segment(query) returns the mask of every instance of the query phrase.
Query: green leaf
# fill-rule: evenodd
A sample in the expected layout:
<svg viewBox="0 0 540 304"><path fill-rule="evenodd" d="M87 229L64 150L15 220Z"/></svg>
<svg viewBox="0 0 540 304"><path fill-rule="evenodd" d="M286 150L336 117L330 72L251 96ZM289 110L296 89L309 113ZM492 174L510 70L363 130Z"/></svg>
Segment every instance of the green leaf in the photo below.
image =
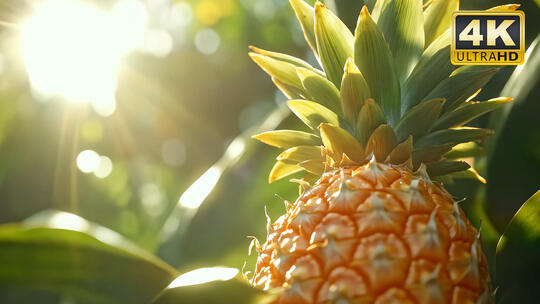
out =
<svg viewBox="0 0 540 304"><path fill-rule="evenodd" d="M319 145L321 142L319 137L315 135L308 133L300 131L292 130L275 130L257 134L252 137L266 144L279 148L287 149L293 147L300 145Z"/></svg>
<svg viewBox="0 0 540 304"><path fill-rule="evenodd" d="M501 92L501 96L513 97L515 101L494 112L490 117L488 125L491 128L495 130L495 136L487 141L487 149L488 159L492 159L491 155L492 155L495 149L498 138L502 132L500 132L504 126L514 104L517 104L527 97L527 96L535 86L537 84L539 77L538 71L540 70L540 33L531 44L527 50L525 57L525 62L523 65L517 66Z"/></svg>
<svg viewBox="0 0 540 304"><path fill-rule="evenodd" d="M506 228L497 246L496 265L496 270L497 274L496 279L499 290L496 294L500 296L498 303L536 303L538 299L538 283L537 278L540 271L540 265L537 260L540 255L540 190L525 202L512 219Z"/></svg>
<svg viewBox="0 0 540 304"><path fill-rule="evenodd" d="M431 177L441 176L452 173L466 170L470 168L470 165L463 161L442 161L440 162L426 164L426 168L427 172Z"/></svg>
<svg viewBox="0 0 540 304"><path fill-rule="evenodd" d="M271 295L248 285L248 283L237 276L232 279L225 277L220 278L219 272L213 278L209 270L220 268L216 267L211 268L204 268L185 273L172 282L152 303L155 304L167 304L190 303L195 304L212 303L216 304L243 303L270 303ZM195 281L200 281L203 277L205 282L198 284ZM229 269L234 270L233 268L223 268L225 271ZM194 283L190 285L190 280Z"/></svg>
<svg viewBox="0 0 540 304"><path fill-rule="evenodd" d="M445 154L451 150L453 144L442 144L442 145L417 148L413 150L413 166L416 167L423 163L425 164L440 161Z"/></svg>
<svg viewBox="0 0 540 304"><path fill-rule="evenodd" d="M500 97L481 102L469 102L455 110L442 115L437 121L433 129L437 130L461 126L482 115L486 113L496 109L501 106L513 100L512 98L504 97Z"/></svg>
<svg viewBox="0 0 540 304"><path fill-rule="evenodd" d="M270 57L259 54L250 51L249 55L253 61L257 64L268 74L274 78L285 84L296 88L302 90L304 89L300 80L296 72L296 68L294 65L287 62L277 60Z"/></svg>
<svg viewBox="0 0 540 304"><path fill-rule="evenodd" d="M425 39L426 45L428 45L448 29L450 28L451 24L452 13L459 9L459 0L434 0L429 7L425 10L424 15L424 20Z"/></svg>
<svg viewBox="0 0 540 304"><path fill-rule="evenodd" d="M343 22L321 3L317 2L315 6L315 33L318 53L325 72L328 78L336 87L340 87L345 63L348 57L352 56L353 52L354 38L350 31Z"/></svg>
<svg viewBox="0 0 540 304"><path fill-rule="evenodd" d="M362 73L370 89L372 96L382 109L385 114L388 123L393 127L398 122L400 115L400 89L399 82L394 69L391 52L380 30L369 14L365 5L360 14L356 30L355 37L354 57L355 63Z"/></svg>
<svg viewBox="0 0 540 304"><path fill-rule="evenodd" d="M303 97L306 93L304 91L292 86L285 84L282 82L273 77L272 76L272 80L275 86L289 99L299 99Z"/></svg>
<svg viewBox="0 0 540 304"><path fill-rule="evenodd" d="M296 164L308 160L315 160L322 161L324 160L322 154L321 146L297 146L299 147L294 147L286 150L281 153L277 158L277 160L285 162L292 163Z"/></svg>
<svg viewBox="0 0 540 304"><path fill-rule="evenodd" d="M520 4L503 4L505 5L496 6L489 9L486 11L513 11L517 10L520 6Z"/></svg>
<svg viewBox="0 0 540 304"><path fill-rule="evenodd" d="M137 247L112 230L89 222L78 216L67 212L48 211L22 224L10 224L0 226L0 285L21 289L44 289L69 295L77 299L94 303L147 303L167 285L179 273L154 256Z"/></svg>
<svg viewBox="0 0 540 304"><path fill-rule="evenodd" d="M396 133L398 142L405 140L410 134L416 140L429 132L431 128L437 120L439 116L445 100L441 98L425 101L415 106L405 113L396 127Z"/></svg>
<svg viewBox="0 0 540 304"><path fill-rule="evenodd" d="M308 160L301 162L297 165L304 169L308 172L315 175L319 176L323 174L325 170L325 164L323 161L319 160Z"/></svg>
<svg viewBox="0 0 540 304"><path fill-rule="evenodd" d="M401 112L402 114L425 99L425 98L438 84L449 76L455 68L450 61L450 32L448 31L425 50L419 61L402 87L402 96Z"/></svg>
<svg viewBox="0 0 540 304"><path fill-rule="evenodd" d="M380 125L386 123L386 120L383 112L379 105L374 102L373 99L367 99L362 107L360 112L358 116L356 128L356 136L360 143L364 146L366 145L369 138L374 130Z"/></svg>
<svg viewBox="0 0 540 304"><path fill-rule="evenodd" d="M483 87L500 68L496 67L476 66L465 66L457 69L452 73L450 77L445 79L434 88L424 99L425 100L436 98L446 98L446 102L444 106L443 112L447 112L455 109Z"/></svg>
<svg viewBox="0 0 540 304"><path fill-rule="evenodd" d="M476 180L484 184L487 182L485 178L480 175L475 169L471 167L466 170L462 171L455 172L448 174L449 177L453 179L471 179Z"/></svg>
<svg viewBox="0 0 540 304"><path fill-rule="evenodd" d="M253 46L249 46L250 50L255 53L277 60L292 64L293 66L304 68L308 70L321 76L325 76L323 72L313 67L308 63L301 59L290 55L264 50Z"/></svg>
<svg viewBox="0 0 540 304"><path fill-rule="evenodd" d="M345 65L344 73L340 92L342 104L342 109L344 116L352 126L356 125L357 117L366 99L370 98L371 94L368 86L362 74L354 63L352 57L349 57Z"/></svg>
<svg viewBox="0 0 540 304"><path fill-rule="evenodd" d="M461 128L445 129L436 131L425 136L421 138L414 143L415 148L443 145L443 144L452 143L456 144L461 143L472 141L485 139L493 134L493 130L489 129L476 128L468 127L459 127Z"/></svg>
<svg viewBox="0 0 540 304"><path fill-rule="evenodd" d="M421 0L384 0L382 5L380 17L378 18L377 23L384 35L393 55L394 61L394 65L398 79L403 83L418 61L424 49L424 28L422 2Z"/></svg>
<svg viewBox="0 0 540 304"><path fill-rule="evenodd" d="M444 155L446 159L455 159L473 157L485 156L485 149L481 146L474 142L468 142L466 143L462 143L455 146L447 153Z"/></svg>
<svg viewBox="0 0 540 304"><path fill-rule="evenodd" d="M338 162L342 159L343 154L345 154L352 160L357 161L361 161L363 156L363 149L359 142L348 132L340 127L328 124L321 124L320 128L321 138L324 145L328 150L333 159Z"/></svg>
<svg viewBox="0 0 540 304"><path fill-rule="evenodd" d="M317 103L311 101L303 100L291 100L287 102L287 104L294 114L302 120L306 125L315 130L318 128L321 123L329 123L334 125L339 126L339 122L337 114L336 114L327 108Z"/></svg>
<svg viewBox="0 0 540 304"><path fill-rule="evenodd" d="M373 153L377 161L382 162L387 158L392 150L396 147L397 143L396 137L394 132L392 128L388 125L383 124L376 128L373 132L368 140L365 153L369 155L369 154Z"/></svg>
<svg viewBox="0 0 540 304"><path fill-rule="evenodd" d="M299 78L305 90L309 96L312 100L317 102L338 114L341 113L341 105L340 94L338 90L332 82L321 76L306 69L300 68L296 69Z"/></svg>
<svg viewBox="0 0 540 304"><path fill-rule="evenodd" d="M400 165L405 164L411 159L413 150L413 140L412 136L409 136L406 140L396 146L391 152L388 156L386 162L388 162L392 164Z"/></svg>
<svg viewBox="0 0 540 304"><path fill-rule="evenodd" d="M303 169L295 164L291 164L286 162L281 161L277 161L274 165L269 175L268 182L271 183L278 180L298 172L302 171Z"/></svg>
<svg viewBox="0 0 540 304"><path fill-rule="evenodd" d="M315 54L317 54L317 47L315 35L315 27L314 8L302 0L289 0L299 22L307 42Z"/></svg>

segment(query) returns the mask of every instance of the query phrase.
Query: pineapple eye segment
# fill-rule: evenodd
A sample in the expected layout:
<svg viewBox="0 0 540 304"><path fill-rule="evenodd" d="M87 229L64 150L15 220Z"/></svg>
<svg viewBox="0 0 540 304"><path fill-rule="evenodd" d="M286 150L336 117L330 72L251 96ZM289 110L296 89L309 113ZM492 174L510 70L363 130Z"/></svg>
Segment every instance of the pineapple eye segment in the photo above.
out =
<svg viewBox="0 0 540 304"><path fill-rule="evenodd" d="M33 91L40 97L58 97L74 103L90 103L98 114L107 116L113 113L116 106L115 95L117 83L117 73L122 57L140 45L143 39L147 24L147 10L139 0L122 0L116 3L112 9L107 11L99 9L87 2L71 0L45 0L36 5L33 14L19 23L19 46Z"/></svg>

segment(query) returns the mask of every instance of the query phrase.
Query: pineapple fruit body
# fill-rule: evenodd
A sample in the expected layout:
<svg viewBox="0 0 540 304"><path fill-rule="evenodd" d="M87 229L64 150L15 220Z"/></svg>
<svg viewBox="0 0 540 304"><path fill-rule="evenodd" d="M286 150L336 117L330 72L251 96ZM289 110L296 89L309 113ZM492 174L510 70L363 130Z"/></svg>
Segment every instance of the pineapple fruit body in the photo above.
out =
<svg viewBox="0 0 540 304"><path fill-rule="evenodd" d="M459 6L459 0L376 0L371 12L364 5L353 34L325 5L317 1L313 7L303 0L290 0L306 39L321 69L292 56L252 47L250 56L272 79L273 83L290 99L286 105L307 126L301 130L276 130L258 134L253 137L271 146L283 149L270 173L270 182L304 171L305 176L291 180L299 183L304 192L275 223L269 223L267 240L262 246L254 239L259 255L251 281L253 286L277 293L277 303L492 303L488 266L481 245L480 234L442 185L458 178L468 178L486 182L474 169L474 158L482 156L483 144L494 131L467 125L470 121L509 102L511 98L501 97L483 101L473 100L499 68L487 66L454 66L450 63L451 15ZM491 12L517 10L518 5L510 4L490 8Z"/></svg>
<svg viewBox="0 0 540 304"><path fill-rule="evenodd" d="M254 286L265 289L281 289L277 303L492 303L486 259L482 250L478 232L467 219L458 205L444 188L421 174L415 174L405 168L370 161L367 165L344 168L325 173L313 187L303 193L284 215L268 227L269 233L266 242L259 248L260 253L251 282Z"/></svg>

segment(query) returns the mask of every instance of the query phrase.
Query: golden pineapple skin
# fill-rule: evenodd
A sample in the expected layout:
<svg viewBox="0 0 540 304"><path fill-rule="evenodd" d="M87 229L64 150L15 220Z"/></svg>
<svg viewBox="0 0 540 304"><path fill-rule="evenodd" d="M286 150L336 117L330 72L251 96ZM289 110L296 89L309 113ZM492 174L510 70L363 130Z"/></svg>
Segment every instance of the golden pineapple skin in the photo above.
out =
<svg viewBox="0 0 540 304"><path fill-rule="evenodd" d="M430 181L426 174L416 174L404 167L378 163L373 160L366 165L338 169L325 173L313 187L302 194L283 216L268 226L267 241L258 249L259 255L251 283L256 287L268 290L279 289L276 303L492 303L487 262L482 249L479 234L447 191L437 183Z"/></svg>

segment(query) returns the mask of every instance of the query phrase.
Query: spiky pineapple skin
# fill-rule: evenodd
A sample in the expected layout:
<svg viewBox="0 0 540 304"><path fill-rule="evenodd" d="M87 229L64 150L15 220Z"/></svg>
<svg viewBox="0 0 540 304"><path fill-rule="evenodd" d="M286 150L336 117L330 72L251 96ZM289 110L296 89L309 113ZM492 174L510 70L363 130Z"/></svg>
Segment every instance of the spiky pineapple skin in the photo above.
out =
<svg viewBox="0 0 540 304"><path fill-rule="evenodd" d="M254 286L265 289L279 289L277 303L492 303L487 262L481 246L478 232L468 220L458 205L441 185L430 181L426 174L416 174L404 167L372 162L365 165L335 170L325 173L313 187L303 193L284 215L267 227L268 233L266 242L258 248L259 256L251 282Z"/></svg>

